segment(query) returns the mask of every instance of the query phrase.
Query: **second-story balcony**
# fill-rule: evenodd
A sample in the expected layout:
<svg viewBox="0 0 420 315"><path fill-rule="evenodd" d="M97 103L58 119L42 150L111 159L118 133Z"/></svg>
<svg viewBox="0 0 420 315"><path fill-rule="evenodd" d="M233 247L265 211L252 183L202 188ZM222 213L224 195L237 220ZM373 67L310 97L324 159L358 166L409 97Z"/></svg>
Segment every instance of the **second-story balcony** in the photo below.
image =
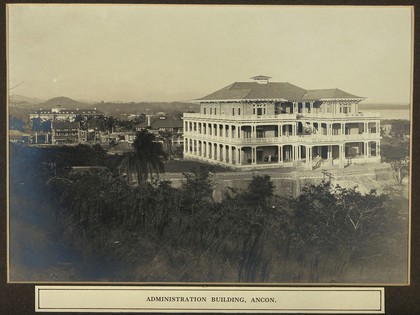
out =
<svg viewBox="0 0 420 315"><path fill-rule="evenodd" d="M221 114L217 115L209 115L198 113L184 113L183 115L184 119L191 119L215 121L221 120L226 121L255 121L257 122L263 120L294 120L297 118L297 114L290 114L268 115L225 115Z"/></svg>
<svg viewBox="0 0 420 315"><path fill-rule="evenodd" d="M377 112L370 112L348 113L326 113L314 112L312 113L300 113L269 115L223 115L225 114L212 115L197 113L184 113L184 119L190 119L210 121L216 121L220 120L227 121L251 121L256 122L261 121L280 120L278 121L287 120L293 120L305 118L322 119L347 119L351 118L372 119L376 119L380 118L380 114Z"/></svg>
<svg viewBox="0 0 420 315"><path fill-rule="evenodd" d="M322 135L318 134L298 135L288 136L284 135L280 137L249 137L235 138L200 134L189 132L184 133L184 137L190 137L196 140L210 141L215 142L234 144L240 145L241 144L275 144L298 143L327 143L357 141L361 141L380 140L381 138L380 133L343 134L339 135Z"/></svg>

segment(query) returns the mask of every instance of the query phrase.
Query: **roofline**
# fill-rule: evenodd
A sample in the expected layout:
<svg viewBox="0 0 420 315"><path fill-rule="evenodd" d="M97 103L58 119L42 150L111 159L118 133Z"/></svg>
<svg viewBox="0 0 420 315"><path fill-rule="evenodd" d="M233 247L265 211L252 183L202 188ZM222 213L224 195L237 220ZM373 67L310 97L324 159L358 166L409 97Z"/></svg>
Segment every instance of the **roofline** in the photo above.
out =
<svg viewBox="0 0 420 315"><path fill-rule="evenodd" d="M283 98L262 98L260 99L221 99L209 100L203 99L193 100L190 102L199 104L202 103L219 103L224 102L226 103L235 102L239 103L244 102L251 102L270 101L281 101L285 102L289 101Z"/></svg>
<svg viewBox="0 0 420 315"><path fill-rule="evenodd" d="M347 100L358 101L356 100L362 101L368 98L366 97L350 97L346 98L327 98L317 99L320 101L334 101Z"/></svg>

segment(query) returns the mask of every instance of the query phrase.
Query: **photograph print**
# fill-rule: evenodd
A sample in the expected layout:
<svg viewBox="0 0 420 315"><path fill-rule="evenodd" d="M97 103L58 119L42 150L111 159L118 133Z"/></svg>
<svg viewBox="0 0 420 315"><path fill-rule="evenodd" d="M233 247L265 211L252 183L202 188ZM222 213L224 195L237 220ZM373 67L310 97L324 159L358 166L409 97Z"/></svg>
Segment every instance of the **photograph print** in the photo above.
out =
<svg viewBox="0 0 420 315"><path fill-rule="evenodd" d="M387 285L408 285L410 269L410 186L413 7L228 5L68 5L7 4L8 138L8 281L12 283L111 283Z"/></svg>

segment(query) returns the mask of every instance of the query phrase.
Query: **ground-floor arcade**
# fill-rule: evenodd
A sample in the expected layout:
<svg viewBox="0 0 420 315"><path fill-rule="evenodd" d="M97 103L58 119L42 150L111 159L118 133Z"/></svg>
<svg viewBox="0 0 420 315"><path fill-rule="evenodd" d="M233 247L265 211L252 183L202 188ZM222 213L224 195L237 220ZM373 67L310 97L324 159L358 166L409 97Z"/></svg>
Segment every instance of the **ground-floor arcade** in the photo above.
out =
<svg viewBox="0 0 420 315"><path fill-rule="evenodd" d="M268 167L289 166L302 167L310 169L314 169L320 167L344 167L351 164L357 164L380 161L380 141L366 141L339 143L302 144L296 143L287 144L241 145L234 145L202 140L189 139L185 139L184 144L184 158L201 160L213 164L220 164L235 168L261 168Z"/></svg>

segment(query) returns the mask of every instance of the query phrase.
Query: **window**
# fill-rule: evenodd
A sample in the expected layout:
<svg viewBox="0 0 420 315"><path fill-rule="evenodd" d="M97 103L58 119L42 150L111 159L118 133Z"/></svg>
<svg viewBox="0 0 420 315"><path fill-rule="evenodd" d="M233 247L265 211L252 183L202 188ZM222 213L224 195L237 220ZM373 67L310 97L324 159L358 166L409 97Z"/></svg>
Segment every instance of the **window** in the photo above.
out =
<svg viewBox="0 0 420 315"><path fill-rule="evenodd" d="M210 115L212 115L212 108L210 108Z"/></svg>
<svg viewBox="0 0 420 315"><path fill-rule="evenodd" d="M216 116L217 112L217 108L214 109L214 113Z"/></svg>
<svg viewBox="0 0 420 315"><path fill-rule="evenodd" d="M238 115L241 115L241 109L239 107L237 110Z"/></svg>
<svg viewBox="0 0 420 315"><path fill-rule="evenodd" d="M236 115L235 114L235 110L236 109L232 108L232 116Z"/></svg>
<svg viewBox="0 0 420 315"><path fill-rule="evenodd" d="M205 116L206 114L206 108L204 106L203 112Z"/></svg>

